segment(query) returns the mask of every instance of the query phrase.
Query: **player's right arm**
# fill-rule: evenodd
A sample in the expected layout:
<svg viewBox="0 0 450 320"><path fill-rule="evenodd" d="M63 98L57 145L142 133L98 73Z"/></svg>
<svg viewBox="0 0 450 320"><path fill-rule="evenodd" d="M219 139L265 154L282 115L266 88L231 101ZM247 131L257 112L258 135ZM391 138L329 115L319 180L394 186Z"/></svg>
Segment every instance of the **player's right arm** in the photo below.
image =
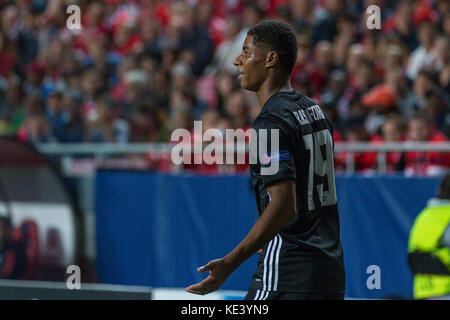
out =
<svg viewBox="0 0 450 320"><path fill-rule="evenodd" d="M294 179L285 179L276 181L266 186L271 198L270 202L262 214L256 222L248 234L235 249L223 258L210 261L207 265L198 268L199 273L209 271L210 275L205 279L199 283L188 287L186 291L197 294L205 295L218 289L225 282L229 275L245 261L258 250L264 246L292 220L296 216L295 183Z"/></svg>
<svg viewBox="0 0 450 320"><path fill-rule="evenodd" d="M296 205L295 180L291 179L287 179L278 181L266 186L268 193L270 194L271 200L264 211L248 234L236 248L226 256L223 259L233 267L233 270L238 267L252 255L267 244L271 240L296 216Z"/></svg>

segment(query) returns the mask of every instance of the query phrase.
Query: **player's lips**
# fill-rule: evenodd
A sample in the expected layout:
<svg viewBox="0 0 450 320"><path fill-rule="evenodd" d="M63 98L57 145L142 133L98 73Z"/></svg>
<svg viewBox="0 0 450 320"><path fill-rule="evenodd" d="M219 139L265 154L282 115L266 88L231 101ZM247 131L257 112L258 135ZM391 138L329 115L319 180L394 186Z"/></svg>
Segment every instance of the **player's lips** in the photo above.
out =
<svg viewBox="0 0 450 320"><path fill-rule="evenodd" d="M237 72L239 72L238 79L241 80L245 75L245 74L239 71Z"/></svg>

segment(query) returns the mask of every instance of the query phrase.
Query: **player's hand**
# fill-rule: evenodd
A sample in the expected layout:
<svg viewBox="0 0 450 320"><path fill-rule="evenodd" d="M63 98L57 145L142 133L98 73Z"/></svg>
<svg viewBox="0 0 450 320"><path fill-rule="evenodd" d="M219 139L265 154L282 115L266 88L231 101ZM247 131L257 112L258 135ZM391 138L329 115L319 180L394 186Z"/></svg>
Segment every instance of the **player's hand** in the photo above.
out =
<svg viewBox="0 0 450 320"><path fill-rule="evenodd" d="M223 259L217 259L209 262L204 266L198 268L197 270L200 272L204 272L209 271L210 273L208 277L199 283L190 286L185 289L185 291L195 294L204 295L212 292L218 290L232 272L233 268L226 263L225 263Z"/></svg>

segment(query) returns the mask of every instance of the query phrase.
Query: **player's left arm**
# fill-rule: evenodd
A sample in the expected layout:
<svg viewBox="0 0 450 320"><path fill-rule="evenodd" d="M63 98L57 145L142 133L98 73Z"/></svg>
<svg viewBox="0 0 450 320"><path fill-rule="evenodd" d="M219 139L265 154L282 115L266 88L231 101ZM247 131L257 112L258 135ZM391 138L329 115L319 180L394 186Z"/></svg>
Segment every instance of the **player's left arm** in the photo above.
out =
<svg viewBox="0 0 450 320"><path fill-rule="evenodd" d="M210 275L200 283L187 287L186 291L193 293L202 295L207 294L216 290L224 283L230 274L252 255L265 245L291 221L296 215L295 180L290 178L269 183L266 187L271 199L266 208L247 235L236 248L223 258L210 261L209 263L202 267L198 268L199 273L209 271Z"/></svg>

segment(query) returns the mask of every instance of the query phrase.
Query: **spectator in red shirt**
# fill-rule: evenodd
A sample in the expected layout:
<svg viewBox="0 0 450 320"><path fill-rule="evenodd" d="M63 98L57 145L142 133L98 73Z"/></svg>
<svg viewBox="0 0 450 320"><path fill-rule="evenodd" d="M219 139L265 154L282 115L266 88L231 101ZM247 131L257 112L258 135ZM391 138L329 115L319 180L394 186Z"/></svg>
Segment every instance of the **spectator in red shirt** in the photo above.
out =
<svg viewBox="0 0 450 320"><path fill-rule="evenodd" d="M440 152L433 152L411 151L406 153L405 158L405 174L409 176L412 175L422 175L431 176L445 174L450 168L450 157L448 153ZM427 142L432 143L447 142L448 140L446 136L441 132L435 129L435 123L426 114L420 113L410 118L408 122L408 141L413 142Z"/></svg>
<svg viewBox="0 0 450 320"><path fill-rule="evenodd" d="M405 124L402 117L396 114L392 113L387 116L385 121L381 127L381 134L376 134L371 138L371 142L375 144L387 143L392 142L403 142L405 138ZM394 151L392 152L387 152L385 157L386 165L386 173L392 173L402 171L404 166L404 154L401 152ZM377 163L378 159L378 152L370 152L367 156L372 158L373 166L375 167Z"/></svg>
<svg viewBox="0 0 450 320"><path fill-rule="evenodd" d="M113 40L114 42L114 48L116 52L122 55L126 55L133 51L140 51L143 47L143 41L140 35L135 32L135 26L127 23L121 23L118 27L114 34Z"/></svg>
<svg viewBox="0 0 450 320"><path fill-rule="evenodd" d="M340 152L336 154L336 159L338 164L348 169L347 165L350 161L353 162L355 172L356 171L368 173L373 171L373 156L366 152ZM363 117L359 116L352 116L343 121L343 133L346 141L350 143L355 142L365 142L369 141L369 137L365 128L364 127L364 121Z"/></svg>

